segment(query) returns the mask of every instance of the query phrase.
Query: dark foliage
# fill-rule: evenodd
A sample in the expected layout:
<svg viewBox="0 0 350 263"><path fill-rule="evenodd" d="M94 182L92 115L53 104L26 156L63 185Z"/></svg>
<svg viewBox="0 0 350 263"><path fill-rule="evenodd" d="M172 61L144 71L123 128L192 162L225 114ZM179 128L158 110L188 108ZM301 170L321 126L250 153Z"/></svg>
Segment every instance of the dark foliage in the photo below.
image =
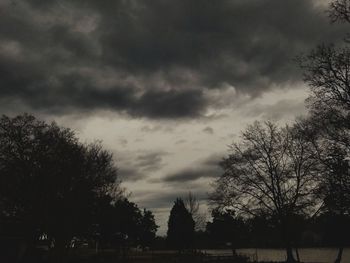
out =
<svg viewBox="0 0 350 263"><path fill-rule="evenodd" d="M174 203L174 205L171 210L168 223L167 239L167 243L170 248L181 250L191 248L193 244L194 232L195 223L191 215L186 208L183 200L178 198Z"/></svg>
<svg viewBox="0 0 350 263"><path fill-rule="evenodd" d="M206 230L211 240L218 243L213 246L216 247L223 247L221 248L229 247L233 249L233 250L242 246L247 243L248 235L249 234L247 226L242 218L235 216L234 212L227 211L222 213L220 210L214 209L212 213L213 220L207 224Z"/></svg>
<svg viewBox="0 0 350 263"><path fill-rule="evenodd" d="M12 118L3 115L0 120L0 218L2 226L0 230L8 232L0 235L12 239L20 240L28 250L38 242L39 238L44 236L53 246L53 258L64 258L65 250L74 236L87 236L89 227L93 222L93 214L96 209L96 200L102 197L118 193L117 171L110 153L104 150L97 144L86 145L79 142L72 130L60 127L54 123L48 124L38 120L30 115L22 115Z"/></svg>

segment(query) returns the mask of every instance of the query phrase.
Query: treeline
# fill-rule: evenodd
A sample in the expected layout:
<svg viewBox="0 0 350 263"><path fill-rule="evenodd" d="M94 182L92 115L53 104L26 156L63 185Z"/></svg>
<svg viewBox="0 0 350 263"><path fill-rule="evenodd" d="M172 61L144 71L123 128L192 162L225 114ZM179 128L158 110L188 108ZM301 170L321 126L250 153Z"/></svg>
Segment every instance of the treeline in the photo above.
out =
<svg viewBox="0 0 350 263"><path fill-rule="evenodd" d="M244 218L237 216L231 212L221 212L214 209L212 222L208 222L205 231L197 232L194 245L199 248L235 249L240 248L284 248L284 241L281 237L280 233L281 229L277 218L274 218L268 215L262 215L258 217ZM340 239L339 233L344 233L343 237L350 236L350 217L340 218L330 214L325 213L313 218L308 218L296 215L293 219L294 223L291 227L290 232L292 242L292 246L296 249L300 248L315 247L331 247L338 248L340 241L345 246L350 246L350 241L348 238Z"/></svg>
<svg viewBox="0 0 350 263"><path fill-rule="evenodd" d="M112 154L102 148L98 143L86 144L80 143L72 130L60 127L54 123L49 124L39 120L30 115L25 114L11 118L3 115L0 120L0 262L38 262L40 258L36 254L40 246L45 252L45 257L52 262L64 262L69 250L83 245L92 247L97 250L102 247L125 251L129 246L146 248L150 246L154 240L157 227L152 213L147 210L140 210L137 205L127 200L121 187Z"/></svg>
<svg viewBox="0 0 350 263"><path fill-rule="evenodd" d="M205 249L231 249L235 254L235 250L241 248L285 248L285 239L281 234L281 229L280 218L269 213L249 217L240 215L233 210L216 208L212 210L211 216L211 220L202 225L200 229L196 229L197 223L203 223L195 220L195 214L192 214L185 202L179 197L174 203L173 207L169 216L167 237L163 238L158 237L154 245L153 249L174 249L178 250ZM305 214L297 213L290 215L290 221L288 234L290 239L290 244L294 249L312 247L329 247L350 246L350 216L346 215L339 215L323 210L312 217Z"/></svg>

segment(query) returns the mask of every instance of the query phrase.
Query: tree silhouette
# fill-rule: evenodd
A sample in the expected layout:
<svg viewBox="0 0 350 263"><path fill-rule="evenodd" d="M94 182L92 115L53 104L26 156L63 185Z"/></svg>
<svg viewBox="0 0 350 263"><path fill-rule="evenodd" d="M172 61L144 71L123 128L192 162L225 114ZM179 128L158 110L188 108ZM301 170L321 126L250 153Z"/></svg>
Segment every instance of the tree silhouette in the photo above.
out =
<svg viewBox="0 0 350 263"><path fill-rule="evenodd" d="M142 213L142 217L141 219L139 228L140 228L139 238L140 240L139 242L143 249L147 248L148 247L152 247L154 244L156 236L156 232L158 228L158 226L156 225L154 216L152 212L148 210L144 209Z"/></svg>
<svg viewBox="0 0 350 263"><path fill-rule="evenodd" d="M278 224L277 220L270 214L262 214L253 217L246 220L247 227L250 231L251 244L255 247L273 247L280 246L282 242L281 241L281 237L279 233ZM269 237L268 239L265 237Z"/></svg>
<svg viewBox="0 0 350 263"><path fill-rule="evenodd" d="M343 236L346 228L343 223L344 229L339 228L349 215L350 211L350 166L348 152L349 148L348 139L346 135L348 132L348 128L340 122L339 115L332 115L333 110L324 108L322 109L314 109L312 113L307 119L303 120L298 123L298 128L305 138L311 142L310 146L314 149L315 155L319 163L317 168L319 172L317 194L323 202L319 210L320 213L326 213L329 217L334 216L334 220L329 221L335 223L332 230L337 232L339 250L337 258L335 261L337 263L341 261L343 249L346 240Z"/></svg>
<svg viewBox="0 0 350 263"><path fill-rule="evenodd" d="M340 221L333 226L334 231L338 230L338 242L339 250L337 258L334 262L339 263L341 260L345 240L340 236L347 231L340 231L338 226L347 219L345 218L349 215L350 199L349 191L350 183L349 158L350 142L349 131L350 133L350 82L349 78L350 66L350 59L349 36L347 36L344 44L337 48L335 45L321 45L307 55L300 58L300 65L304 72L304 80L310 87L312 93L308 100L308 104L310 111L310 117L302 124L304 132L309 139L316 150L321 166L322 176L319 192L324 201L323 212L333 216L338 219L330 222ZM330 4L329 15L332 22L341 22L350 23L350 0L335 0Z"/></svg>
<svg viewBox="0 0 350 263"><path fill-rule="evenodd" d="M100 200L95 219L95 235L101 243L100 245L105 247L122 249L131 246L140 246L143 248L149 247L153 244L158 226L157 226L152 212L145 209L141 211L136 204L125 198L121 198L115 202L110 198L105 198Z"/></svg>
<svg viewBox="0 0 350 263"><path fill-rule="evenodd" d="M169 247L177 249L180 251L184 249L191 248L194 236L194 231L195 223L191 215L186 208L184 203L182 199L178 198L175 202L171 210L168 222L167 241Z"/></svg>
<svg viewBox="0 0 350 263"><path fill-rule="evenodd" d="M349 74L349 68L350 50L348 46L344 45L338 48L333 45L320 45L307 55L299 57L299 62L304 74L304 80L309 86L312 92L312 94L308 100L309 108L312 110L319 110L323 112L330 110L334 113L343 114L342 110L348 111L350 108L350 94L348 74Z"/></svg>
<svg viewBox="0 0 350 263"><path fill-rule="evenodd" d="M16 222L23 230L21 235L27 240L27 244L34 244L38 237L45 234L54 245L53 260L63 261L66 248L73 237L84 235L92 221L92 215L95 208L95 200L101 196L110 194L112 190L118 190L117 171L110 153L102 149L101 145L95 144L86 145L80 143L71 129L62 128L54 123L48 124L38 120L33 116L24 114L13 118L2 116L0 120L0 189L1 221L10 222Z"/></svg>
<svg viewBox="0 0 350 263"><path fill-rule="evenodd" d="M232 250L234 255L236 253L235 249L244 244L246 237L247 239L248 233L245 223L242 218L236 217L234 211L221 211L215 208L212 212L213 221L208 223L206 229L210 238L218 243L217 245L221 247L229 246Z"/></svg>
<svg viewBox="0 0 350 263"><path fill-rule="evenodd" d="M139 232L139 226L141 221L142 215L140 210L135 203L131 202L125 198L118 201L113 205L116 211L116 215L117 215L115 223L117 230L121 235L121 236L125 238L126 244L127 246L134 245L138 244Z"/></svg>
<svg viewBox="0 0 350 263"><path fill-rule="evenodd" d="M294 222L290 219L296 214L310 212L307 210L313 207L313 191L317 174L312 168L315 164L315 159L306 140L290 127L280 128L270 122L263 124L256 122L242 133L242 142L232 144L230 155L222 161L224 173L217 181L215 190L211 197L212 202L220 208L225 209L232 209L249 216L257 216L264 213L272 215L278 219L287 254L287 260L291 262L295 261L292 251L291 236L289 230Z"/></svg>
<svg viewBox="0 0 350 263"><path fill-rule="evenodd" d="M200 212L200 204L196 197L191 193L193 192L189 192L187 197L185 200L185 206L188 211L191 215L195 223L195 231L200 231L204 229L205 228L206 220L205 214Z"/></svg>

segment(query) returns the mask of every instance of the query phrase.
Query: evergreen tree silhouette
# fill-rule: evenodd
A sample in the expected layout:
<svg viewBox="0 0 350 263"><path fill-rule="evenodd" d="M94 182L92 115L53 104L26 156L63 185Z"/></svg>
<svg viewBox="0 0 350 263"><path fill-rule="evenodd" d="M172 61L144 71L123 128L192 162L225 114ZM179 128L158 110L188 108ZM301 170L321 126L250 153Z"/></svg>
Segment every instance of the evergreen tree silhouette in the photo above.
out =
<svg viewBox="0 0 350 263"><path fill-rule="evenodd" d="M192 243L193 243L195 223L191 215L186 208L184 203L182 199L177 198L172 209L171 210L168 223L167 239L167 243L170 248L176 249L180 251L191 247Z"/></svg>

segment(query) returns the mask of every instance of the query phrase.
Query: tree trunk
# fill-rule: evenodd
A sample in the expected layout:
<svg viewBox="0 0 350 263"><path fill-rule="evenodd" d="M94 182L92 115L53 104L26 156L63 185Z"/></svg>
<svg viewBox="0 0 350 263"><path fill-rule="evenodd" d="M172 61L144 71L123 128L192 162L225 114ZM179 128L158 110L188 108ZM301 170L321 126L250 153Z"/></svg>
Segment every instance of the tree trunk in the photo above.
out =
<svg viewBox="0 0 350 263"><path fill-rule="evenodd" d="M95 253L98 254L99 248L99 242L97 239L95 242Z"/></svg>
<svg viewBox="0 0 350 263"><path fill-rule="evenodd" d="M233 247L231 247L232 254L233 256L237 256L237 253L235 248Z"/></svg>
<svg viewBox="0 0 350 263"><path fill-rule="evenodd" d="M343 251L343 247L340 247L338 251L338 253L337 257L335 261L335 263L340 263L342 258Z"/></svg>
<svg viewBox="0 0 350 263"><path fill-rule="evenodd" d="M286 262L297 262L294 257L290 238L290 234L288 230L289 226L287 222L288 222L288 219L284 218L283 220L282 218L281 228L282 240L284 241L286 252Z"/></svg>
<svg viewBox="0 0 350 263"><path fill-rule="evenodd" d="M290 263L291 262L297 262L294 257L292 248L289 246L286 248L286 252L287 256L286 262Z"/></svg>
<svg viewBox="0 0 350 263"><path fill-rule="evenodd" d="M298 248L296 246L295 250L297 258L297 261L300 262L300 257Z"/></svg>

